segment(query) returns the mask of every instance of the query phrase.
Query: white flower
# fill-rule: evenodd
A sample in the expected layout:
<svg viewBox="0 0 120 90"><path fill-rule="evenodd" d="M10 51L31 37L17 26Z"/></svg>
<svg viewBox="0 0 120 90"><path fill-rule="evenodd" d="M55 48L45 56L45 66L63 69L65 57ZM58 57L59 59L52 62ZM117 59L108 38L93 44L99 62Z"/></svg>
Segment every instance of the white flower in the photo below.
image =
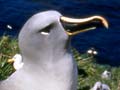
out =
<svg viewBox="0 0 120 90"><path fill-rule="evenodd" d="M8 62L13 62L13 67L16 69L14 70L18 70L22 68L24 64L22 61L22 56L20 54L16 54L13 58L8 60Z"/></svg>
<svg viewBox="0 0 120 90"><path fill-rule="evenodd" d="M111 77L111 72L110 72L106 70L102 73L101 77L104 79L110 79Z"/></svg>
<svg viewBox="0 0 120 90"><path fill-rule="evenodd" d="M7 28L11 30L12 28L12 26L11 25L7 25Z"/></svg>

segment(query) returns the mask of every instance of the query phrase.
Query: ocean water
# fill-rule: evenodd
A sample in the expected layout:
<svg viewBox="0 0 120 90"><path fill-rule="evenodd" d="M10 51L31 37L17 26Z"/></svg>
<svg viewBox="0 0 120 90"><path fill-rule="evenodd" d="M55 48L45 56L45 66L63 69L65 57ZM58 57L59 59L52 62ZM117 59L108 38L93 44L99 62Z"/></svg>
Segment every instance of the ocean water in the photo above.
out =
<svg viewBox="0 0 120 90"><path fill-rule="evenodd" d="M63 15L73 17L77 17L81 18L94 15L100 15L105 17L109 22L109 29L107 30L104 28L102 28L95 30L79 34L73 37L72 42L72 46L76 48L80 53L84 53L89 49L92 47L93 47L98 51L98 55L96 57L98 61L98 62L113 65L120 65L120 21L120 1L118 0L0 0L0 36L2 36L4 34L8 34L13 36L17 36L20 30L23 25L27 20L30 17L34 14L45 10L57 10L63 14ZM6 25L10 25L14 28L12 30L8 29Z"/></svg>

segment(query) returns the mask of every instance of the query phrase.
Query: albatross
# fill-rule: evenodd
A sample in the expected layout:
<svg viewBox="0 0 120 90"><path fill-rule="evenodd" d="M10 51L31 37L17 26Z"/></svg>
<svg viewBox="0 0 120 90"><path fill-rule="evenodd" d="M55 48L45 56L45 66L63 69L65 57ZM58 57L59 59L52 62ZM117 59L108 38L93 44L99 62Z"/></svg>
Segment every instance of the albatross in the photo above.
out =
<svg viewBox="0 0 120 90"><path fill-rule="evenodd" d="M77 90L77 66L71 52L70 47L70 43L71 37L79 33L91 30L97 28L95 27L104 26L108 29L108 23L105 18L104 18L100 16L93 16L86 18L78 19L65 17L57 11L51 10L48 11L46 11L38 13L32 16L24 25L21 30L19 34L18 41L19 39L19 46L22 56L24 64L24 66L19 70L12 74L9 78L5 80L0 82L0 90Z"/></svg>

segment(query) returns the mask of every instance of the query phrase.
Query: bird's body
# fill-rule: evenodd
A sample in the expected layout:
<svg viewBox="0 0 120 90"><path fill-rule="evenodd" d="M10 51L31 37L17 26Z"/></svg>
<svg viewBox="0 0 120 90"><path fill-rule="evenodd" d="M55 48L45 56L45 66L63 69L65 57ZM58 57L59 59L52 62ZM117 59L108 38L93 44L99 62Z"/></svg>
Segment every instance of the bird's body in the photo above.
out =
<svg viewBox="0 0 120 90"><path fill-rule="evenodd" d="M73 64L74 62L71 56L72 55L68 55L63 56L60 60L58 59L57 58L58 62L54 62L54 61L50 63L45 63L45 65L44 66L40 64L38 64L40 65L35 67L35 68L30 65L26 64L23 68L17 71L9 78L1 83L0 88L0 90L48 90L49 87L49 90L73 90L75 89L77 84L76 82L77 78L76 79L77 75L77 69L75 64ZM70 59L67 59L69 57ZM63 60L61 59L64 58ZM72 86L74 87L71 87ZM9 87L11 88L8 88Z"/></svg>
<svg viewBox="0 0 120 90"><path fill-rule="evenodd" d="M42 70L40 74L40 72L37 72L39 71L35 69L34 72L33 71L31 75L32 68L31 71L28 72L27 68L29 67L22 67L24 68L17 71L8 79L2 82L1 81L0 90L74 90L74 88L76 88L76 82L72 82L76 80L76 78L74 77L77 77L73 75L73 77L69 76L70 75L76 73L74 72L70 72L72 73L66 72L66 73L59 70L61 68L58 66L56 67L52 67L55 68L60 68L58 69L57 69L58 73L57 71L56 73L56 69L52 70L49 69L51 68L47 69L46 68L46 72ZM71 87L71 85L74 86L75 86L75 87ZM74 78L75 80L73 80Z"/></svg>
<svg viewBox="0 0 120 90"><path fill-rule="evenodd" d="M55 11L47 11L45 12L39 13L33 16L26 22L21 31L19 35L19 46L22 54L24 65L21 69L16 71L11 77L6 80L1 82L0 85L0 90L77 90L77 66L74 59L73 60L72 54L70 50L70 40L71 36L68 35L65 30L62 24L61 25L61 20L68 21L69 18L67 18L67 20L64 19L66 18L61 18L62 16L59 12ZM84 20L86 21L80 19L80 22L77 21L77 23L82 23L90 21L94 19L95 18L91 18L86 20ZM76 20L74 21L73 19L73 22L76 22Z"/></svg>

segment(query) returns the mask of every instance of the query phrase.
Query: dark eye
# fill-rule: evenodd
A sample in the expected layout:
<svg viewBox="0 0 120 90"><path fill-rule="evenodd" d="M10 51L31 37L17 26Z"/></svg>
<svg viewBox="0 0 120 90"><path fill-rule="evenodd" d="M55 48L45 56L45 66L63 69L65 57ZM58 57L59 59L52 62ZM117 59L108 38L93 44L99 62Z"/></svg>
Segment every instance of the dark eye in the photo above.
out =
<svg viewBox="0 0 120 90"><path fill-rule="evenodd" d="M50 31L53 26L53 24L49 25L38 32L44 35L49 35Z"/></svg>

